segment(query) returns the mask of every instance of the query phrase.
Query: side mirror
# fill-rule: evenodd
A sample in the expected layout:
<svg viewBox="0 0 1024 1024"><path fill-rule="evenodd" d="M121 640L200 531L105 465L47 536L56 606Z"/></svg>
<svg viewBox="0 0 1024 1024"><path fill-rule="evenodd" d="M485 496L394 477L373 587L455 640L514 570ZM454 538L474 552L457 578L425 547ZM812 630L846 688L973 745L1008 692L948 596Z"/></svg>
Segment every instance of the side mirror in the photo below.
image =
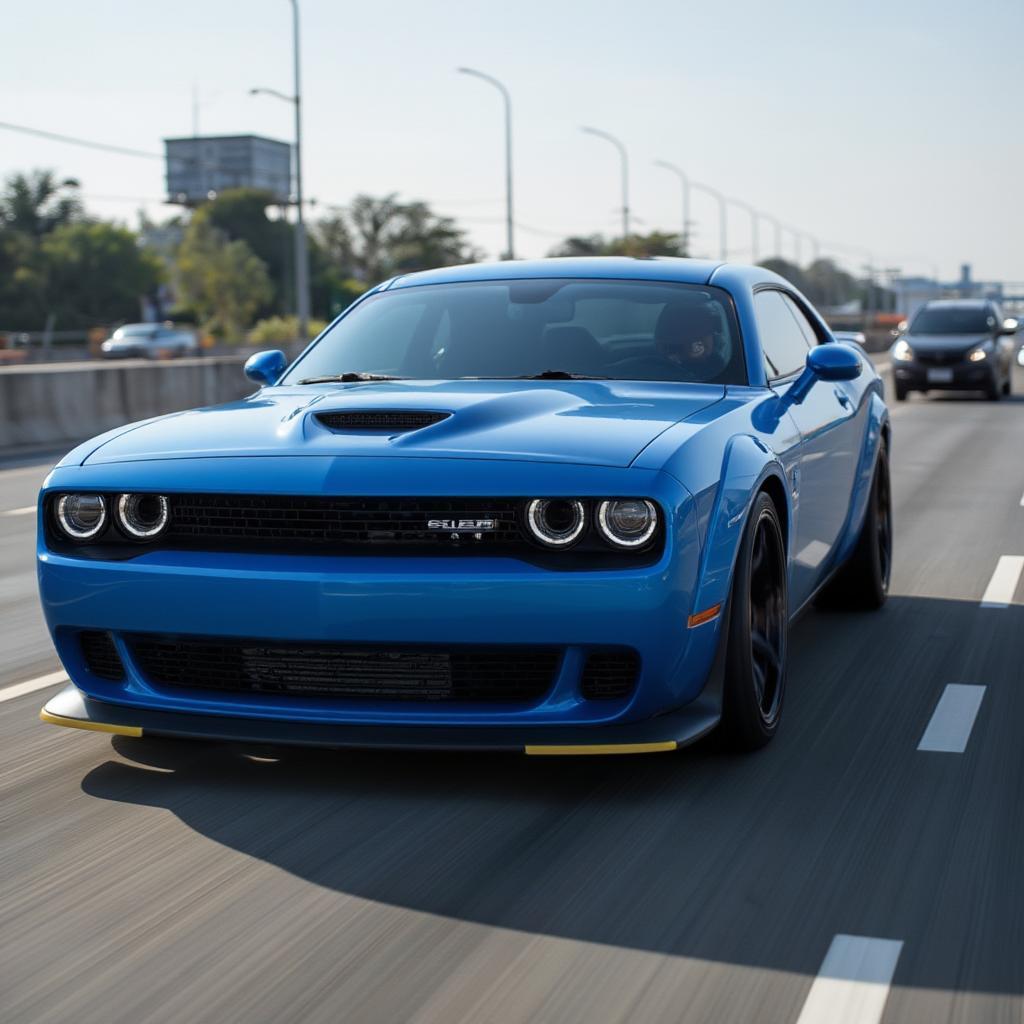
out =
<svg viewBox="0 0 1024 1024"><path fill-rule="evenodd" d="M1017 333L1019 326L1019 321L1015 318L1005 318L999 333L1003 335L1013 335Z"/></svg>
<svg viewBox="0 0 1024 1024"><path fill-rule="evenodd" d="M862 370L862 360L860 354L853 348L838 341L817 346L808 353L804 371L791 387L787 396L791 404L798 404L804 400L812 387L818 381L834 382L857 379Z"/></svg>
<svg viewBox="0 0 1024 1024"><path fill-rule="evenodd" d="M250 380L262 386L269 386L275 384L280 378L287 366L287 360L282 350L269 350L254 354L246 362L244 366L245 376Z"/></svg>

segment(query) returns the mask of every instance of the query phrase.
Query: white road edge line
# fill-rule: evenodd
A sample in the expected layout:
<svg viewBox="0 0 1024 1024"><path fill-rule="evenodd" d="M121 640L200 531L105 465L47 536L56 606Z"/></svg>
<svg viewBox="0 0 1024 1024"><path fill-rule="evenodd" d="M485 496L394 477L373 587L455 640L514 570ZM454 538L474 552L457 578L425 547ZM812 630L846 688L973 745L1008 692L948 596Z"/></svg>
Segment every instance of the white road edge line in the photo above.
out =
<svg viewBox="0 0 1024 1024"><path fill-rule="evenodd" d="M33 505L3 511L0 515L7 516L16 516L27 515L35 512L37 506Z"/></svg>
<svg viewBox="0 0 1024 1024"><path fill-rule="evenodd" d="M69 682L67 674L61 670L0 689L0 702L4 702L45 688L56 684Z"/></svg>
<svg viewBox="0 0 1024 1024"><path fill-rule="evenodd" d="M918 746L918 751L953 753L964 753L986 689L984 685L948 684L940 698Z"/></svg>
<svg viewBox="0 0 1024 1024"><path fill-rule="evenodd" d="M982 598L981 608L1007 608L1012 602L1019 582L1024 569L1024 556L1001 556Z"/></svg>
<svg viewBox="0 0 1024 1024"><path fill-rule="evenodd" d="M896 967L903 945L903 941L839 934L834 937L796 1024L878 1024L882 1017Z"/></svg>

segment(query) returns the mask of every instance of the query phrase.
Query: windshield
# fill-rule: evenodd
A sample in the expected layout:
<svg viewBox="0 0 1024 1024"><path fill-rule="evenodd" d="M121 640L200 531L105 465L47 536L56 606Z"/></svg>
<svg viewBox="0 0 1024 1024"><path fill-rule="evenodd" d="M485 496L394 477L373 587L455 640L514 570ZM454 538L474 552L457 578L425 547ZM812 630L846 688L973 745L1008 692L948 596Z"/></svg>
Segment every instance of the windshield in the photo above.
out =
<svg viewBox="0 0 1024 1024"><path fill-rule="evenodd" d="M921 310L911 324L911 332L918 334L978 334L991 332L995 326L995 318L988 308L975 306L951 307L927 307Z"/></svg>
<svg viewBox="0 0 1024 1024"><path fill-rule="evenodd" d="M711 287L651 282L553 279L462 283L401 288L369 297L344 317L282 379L283 384L349 372L416 379L513 378L558 371L573 375L619 379L743 384L746 378L742 347L731 300L724 291Z"/></svg>
<svg viewBox="0 0 1024 1024"><path fill-rule="evenodd" d="M112 338L117 339L134 338L132 339L146 338L154 335L158 329L152 325L128 325L115 330Z"/></svg>

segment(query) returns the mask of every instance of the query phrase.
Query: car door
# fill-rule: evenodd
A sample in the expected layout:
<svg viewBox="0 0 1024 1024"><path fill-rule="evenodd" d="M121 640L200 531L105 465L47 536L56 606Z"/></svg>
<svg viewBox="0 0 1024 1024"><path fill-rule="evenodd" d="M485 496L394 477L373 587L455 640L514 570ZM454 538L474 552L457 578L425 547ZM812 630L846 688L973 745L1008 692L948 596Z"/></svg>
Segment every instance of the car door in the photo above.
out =
<svg viewBox="0 0 1024 1024"><path fill-rule="evenodd" d="M791 606L795 608L807 600L831 568L831 558L846 523L861 447L859 399L862 388L856 381L835 383L816 381L802 402L788 409L802 436L795 477L790 486L794 495L794 521L791 539ZM823 340L795 299L780 289L766 289L755 294L755 307L770 386L780 394L785 394L804 368L811 346Z"/></svg>

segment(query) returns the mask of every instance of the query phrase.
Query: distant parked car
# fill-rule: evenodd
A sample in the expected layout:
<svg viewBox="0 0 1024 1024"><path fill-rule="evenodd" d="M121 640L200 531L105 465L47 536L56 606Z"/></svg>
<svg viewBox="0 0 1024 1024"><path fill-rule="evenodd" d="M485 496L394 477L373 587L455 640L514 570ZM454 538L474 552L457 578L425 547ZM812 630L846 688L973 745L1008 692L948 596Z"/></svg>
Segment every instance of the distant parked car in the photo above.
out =
<svg viewBox="0 0 1024 1024"><path fill-rule="evenodd" d="M112 336L101 343L101 354L103 358L169 358L199 354L198 340L194 331L165 322L161 323L149 323L127 324L115 330Z"/></svg>
<svg viewBox="0 0 1024 1024"><path fill-rule="evenodd" d="M1019 327L1015 319L1004 319L998 305L990 300L972 300L936 300L927 302L918 312L905 333L900 336L891 349L896 399L902 402L910 391L947 390L967 390L983 392L990 400L997 400L1011 391L1012 363L1015 345L1012 337Z"/></svg>

